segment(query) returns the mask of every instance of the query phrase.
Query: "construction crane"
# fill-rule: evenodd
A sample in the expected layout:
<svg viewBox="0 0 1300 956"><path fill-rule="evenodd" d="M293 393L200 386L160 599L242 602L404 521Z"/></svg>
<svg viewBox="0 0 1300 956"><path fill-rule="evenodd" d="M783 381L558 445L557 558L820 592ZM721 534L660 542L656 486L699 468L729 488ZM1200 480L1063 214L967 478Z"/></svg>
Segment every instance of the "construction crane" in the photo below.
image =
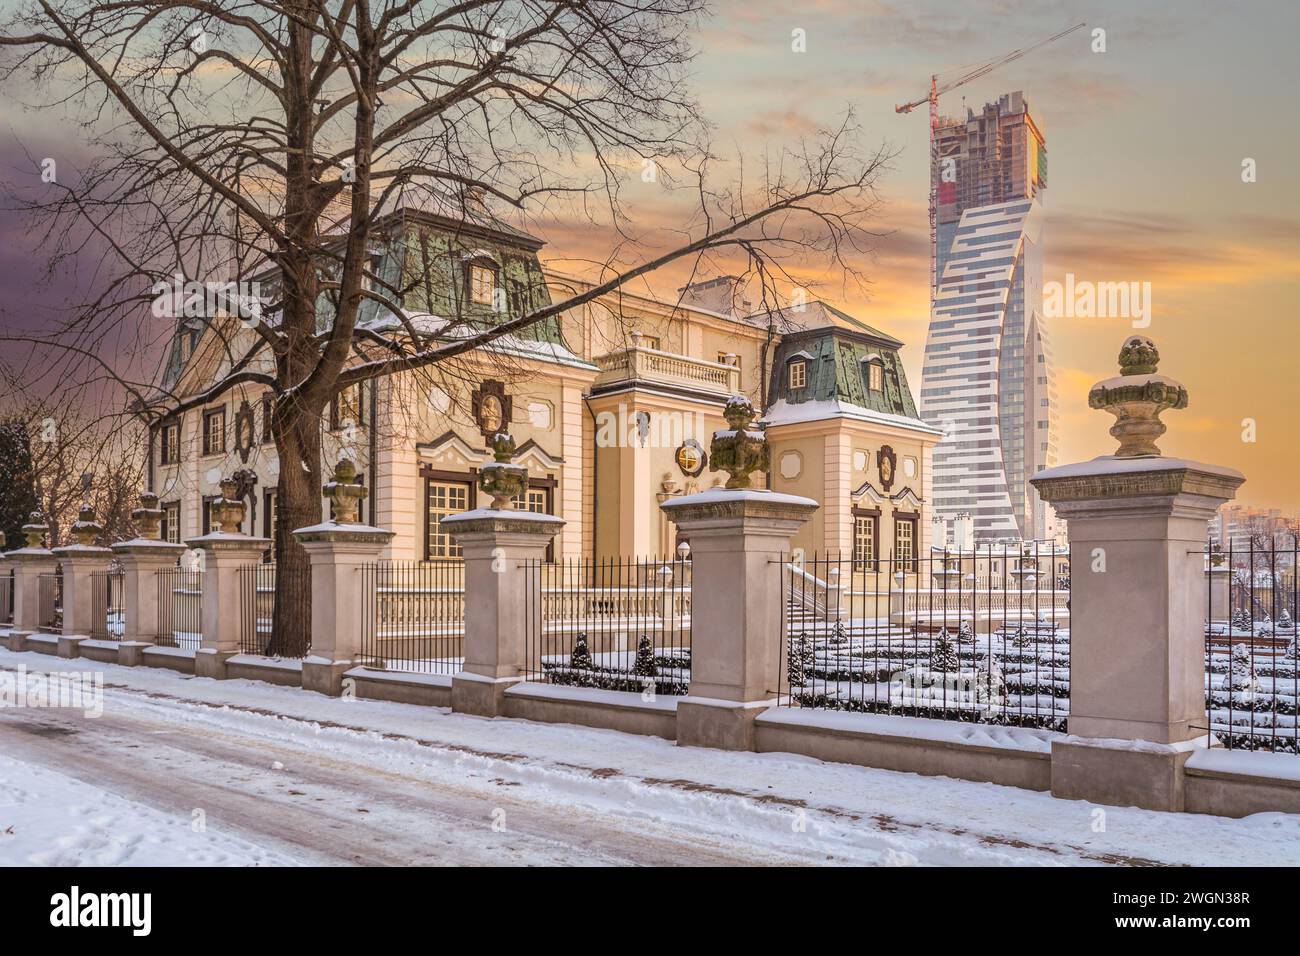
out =
<svg viewBox="0 0 1300 956"><path fill-rule="evenodd" d="M930 240L930 284L932 307L937 288L936 262L938 189L934 170L937 164L937 133L939 126L938 96L989 74L1004 65L1018 59L1035 50L1062 38L1086 25L1081 22L1056 34L1024 48L1017 49L972 68L952 79L940 83L940 74L932 75L929 93L923 97L908 103L896 106L896 113L909 113L918 106L928 102L930 127L929 137L930 167L929 216Z"/></svg>

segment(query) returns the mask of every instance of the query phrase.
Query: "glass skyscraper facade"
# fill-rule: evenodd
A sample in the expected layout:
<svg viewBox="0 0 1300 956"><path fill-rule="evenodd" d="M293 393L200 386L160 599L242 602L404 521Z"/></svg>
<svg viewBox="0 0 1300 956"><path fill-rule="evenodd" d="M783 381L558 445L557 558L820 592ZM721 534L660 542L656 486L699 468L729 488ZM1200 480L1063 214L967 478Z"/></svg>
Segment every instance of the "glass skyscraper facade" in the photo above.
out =
<svg viewBox="0 0 1300 956"><path fill-rule="evenodd" d="M944 430L945 437L934 453L934 513L949 520L962 513L972 515L976 540L1049 538L1054 532L1052 517L1027 480L1056 461L1056 399L1052 356L1042 316L1041 204L1046 172L1046 146L1020 93L1011 93L960 121L944 120L936 138L934 175L939 199L936 226L936 285L924 359L921 392L921 416Z"/></svg>

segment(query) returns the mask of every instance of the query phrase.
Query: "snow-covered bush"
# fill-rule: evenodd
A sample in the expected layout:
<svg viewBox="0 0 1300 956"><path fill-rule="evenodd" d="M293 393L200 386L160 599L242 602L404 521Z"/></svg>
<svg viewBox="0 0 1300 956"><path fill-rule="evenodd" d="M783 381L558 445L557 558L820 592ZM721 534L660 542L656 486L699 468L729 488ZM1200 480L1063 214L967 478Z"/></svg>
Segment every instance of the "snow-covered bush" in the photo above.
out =
<svg viewBox="0 0 1300 956"><path fill-rule="evenodd" d="M960 661L957 649L952 640L946 628L942 628L939 633L930 660L930 670L938 673L955 674L960 671Z"/></svg>
<svg viewBox="0 0 1300 956"><path fill-rule="evenodd" d="M571 668L578 669L591 669L593 662L585 632L580 632L575 639L569 662Z"/></svg>

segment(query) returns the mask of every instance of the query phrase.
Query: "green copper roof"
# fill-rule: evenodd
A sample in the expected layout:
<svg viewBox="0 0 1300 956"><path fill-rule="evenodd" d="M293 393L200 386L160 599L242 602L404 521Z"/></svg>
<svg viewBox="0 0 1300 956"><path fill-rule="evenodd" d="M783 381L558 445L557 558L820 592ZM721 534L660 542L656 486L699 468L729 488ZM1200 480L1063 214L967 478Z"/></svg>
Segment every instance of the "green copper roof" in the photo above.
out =
<svg viewBox="0 0 1300 956"><path fill-rule="evenodd" d="M822 303L830 319L805 330L787 333L777 350L773 366L769 403L782 400L790 404L839 401L888 414L919 418L899 352L900 341ZM795 361L806 362L806 385L797 389L790 389L789 365ZM877 362L882 368L882 390L869 388L869 365Z"/></svg>

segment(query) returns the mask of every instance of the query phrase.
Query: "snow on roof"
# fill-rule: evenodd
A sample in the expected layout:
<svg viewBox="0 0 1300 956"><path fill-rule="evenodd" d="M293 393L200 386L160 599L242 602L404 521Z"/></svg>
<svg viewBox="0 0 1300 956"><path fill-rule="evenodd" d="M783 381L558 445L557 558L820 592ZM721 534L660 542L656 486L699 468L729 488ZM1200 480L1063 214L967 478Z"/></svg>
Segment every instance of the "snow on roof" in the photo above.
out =
<svg viewBox="0 0 1300 956"><path fill-rule="evenodd" d="M937 435L942 435L942 430L917 418L878 411L838 400L819 400L797 403L790 403L783 399L774 403L761 420L768 425L775 425L824 420L837 417L918 430Z"/></svg>
<svg viewBox="0 0 1300 956"><path fill-rule="evenodd" d="M595 365L584 360L563 346L545 341L530 339L506 333L483 347L485 350L596 371ZM483 331L468 324L452 324L444 317L427 313L410 313L407 317L412 328L421 334L449 339L466 338ZM371 320L357 323L360 327L377 332L404 331L404 327L399 319L390 312L384 311Z"/></svg>

